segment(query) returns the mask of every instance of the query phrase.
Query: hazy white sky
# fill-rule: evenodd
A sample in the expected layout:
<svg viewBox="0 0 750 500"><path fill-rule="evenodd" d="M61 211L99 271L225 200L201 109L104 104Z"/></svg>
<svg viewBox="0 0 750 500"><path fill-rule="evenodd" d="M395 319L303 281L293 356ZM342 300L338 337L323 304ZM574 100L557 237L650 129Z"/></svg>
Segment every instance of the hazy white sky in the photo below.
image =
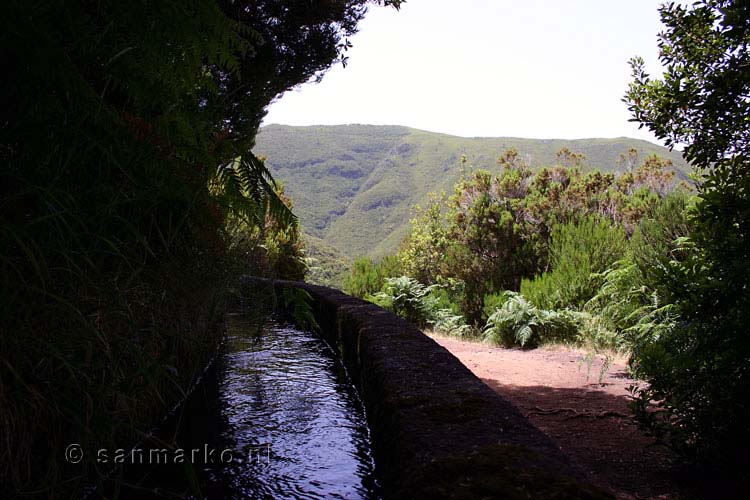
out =
<svg viewBox="0 0 750 500"><path fill-rule="evenodd" d="M510 136L536 138L636 137L656 142L650 133L628 121L629 113L621 100L630 79L629 57L642 55L651 74L660 74L656 34L661 31L656 0L408 0L401 10L372 7L352 41L347 68L335 65L319 84L309 83L285 94L270 106L264 124L277 123L295 125L356 123L401 125L462 136Z"/></svg>

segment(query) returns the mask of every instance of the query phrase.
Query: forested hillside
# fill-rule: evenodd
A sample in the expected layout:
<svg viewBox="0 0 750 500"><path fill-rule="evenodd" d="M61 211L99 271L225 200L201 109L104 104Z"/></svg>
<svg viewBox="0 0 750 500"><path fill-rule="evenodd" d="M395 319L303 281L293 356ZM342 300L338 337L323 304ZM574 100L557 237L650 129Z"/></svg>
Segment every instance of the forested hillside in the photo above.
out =
<svg viewBox="0 0 750 500"><path fill-rule="evenodd" d="M379 257L394 252L407 232L410 210L416 204L425 204L429 192L450 190L459 177L461 156L466 155L467 166L501 172L496 160L506 149L516 148L520 158L534 169L560 163L556 153L565 148L574 153L584 155L583 170L597 168L603 171L627 170L628 164L619 157L632 149L637 150L640 160L654 153L671 160L679 172L678 177L686 178L689 169L679 153L644 141L625 138L608 139L550 140L512 138L465 138L395 126L348 125L299 127L271 125L262 128L257 138L256 152L268 158L267 163L275 177L286 184L286 192L292 197L304 231L350 256L365 255Z"/></svg>

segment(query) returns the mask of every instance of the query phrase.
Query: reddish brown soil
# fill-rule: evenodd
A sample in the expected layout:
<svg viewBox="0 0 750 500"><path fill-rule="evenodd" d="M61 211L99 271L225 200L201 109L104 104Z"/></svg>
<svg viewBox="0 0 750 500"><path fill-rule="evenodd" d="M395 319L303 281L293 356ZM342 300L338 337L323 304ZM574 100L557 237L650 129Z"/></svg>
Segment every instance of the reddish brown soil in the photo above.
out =
<svg viewBox="0 0 750 500"><path fill-rule="evenodd" d="M590 364L585 361L586 353L560 348L543 348L527 351L494 347L481 343L436 336L435 340L451 352L489 386L516 405L534 424L554 440L570 460L589 473L595 483L611 491L620 499L682 499L694 497L675 473L671 453L638 428L628 409L629 393L627 388L636 382L628 378L624 359L615 360L600 379L603 356L597 356Z"/></svg>

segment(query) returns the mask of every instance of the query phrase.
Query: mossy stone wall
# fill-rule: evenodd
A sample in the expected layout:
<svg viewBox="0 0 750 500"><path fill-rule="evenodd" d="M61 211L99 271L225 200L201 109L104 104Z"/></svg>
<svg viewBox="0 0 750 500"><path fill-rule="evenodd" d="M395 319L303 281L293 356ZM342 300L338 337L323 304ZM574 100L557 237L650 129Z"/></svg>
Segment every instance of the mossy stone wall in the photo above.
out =
<svg viewBox="0 0 750 500"><path fill-rule="evenodd" d="M264 285L278 292L287 287L302 288L310 295L315 318L326 340L337 348L364 402L372 434L376 464L387 498L420 499L529 498L582 499L611 497L590 484L579 470L571 466L551 440L533 425L511 404L488 387L449 352L409 323L375 305L330 288L294 282L253 280L256 285Z"/></svg>

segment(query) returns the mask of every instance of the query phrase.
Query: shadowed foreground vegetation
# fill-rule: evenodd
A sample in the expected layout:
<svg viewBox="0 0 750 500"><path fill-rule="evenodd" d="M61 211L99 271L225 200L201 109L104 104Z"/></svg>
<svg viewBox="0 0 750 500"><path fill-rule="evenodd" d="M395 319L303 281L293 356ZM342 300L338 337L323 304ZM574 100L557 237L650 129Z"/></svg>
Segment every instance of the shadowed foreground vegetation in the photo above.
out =
<svg viewBox="0 0 750 500"><path fill-rule="evenodd" d="M0 66L6 76L0 85L0 310L0 490L11 496L78 497L85 486L98 484L111 470L96 464L93 450L132 447L183 397L215 351L222 334L222 309L234 275L245 273L303 279L304 271L297 223L287 199L263 163L251 150L266 106L280 93L321 74L339 58L370 3L399 6L399 0L330 2L313 6L307 1L163 1L143 3L117 2L31 2L10 0L0 7ZM81 463L65 463L63 453L70 443L79 444L85 452Z"/></svg>

